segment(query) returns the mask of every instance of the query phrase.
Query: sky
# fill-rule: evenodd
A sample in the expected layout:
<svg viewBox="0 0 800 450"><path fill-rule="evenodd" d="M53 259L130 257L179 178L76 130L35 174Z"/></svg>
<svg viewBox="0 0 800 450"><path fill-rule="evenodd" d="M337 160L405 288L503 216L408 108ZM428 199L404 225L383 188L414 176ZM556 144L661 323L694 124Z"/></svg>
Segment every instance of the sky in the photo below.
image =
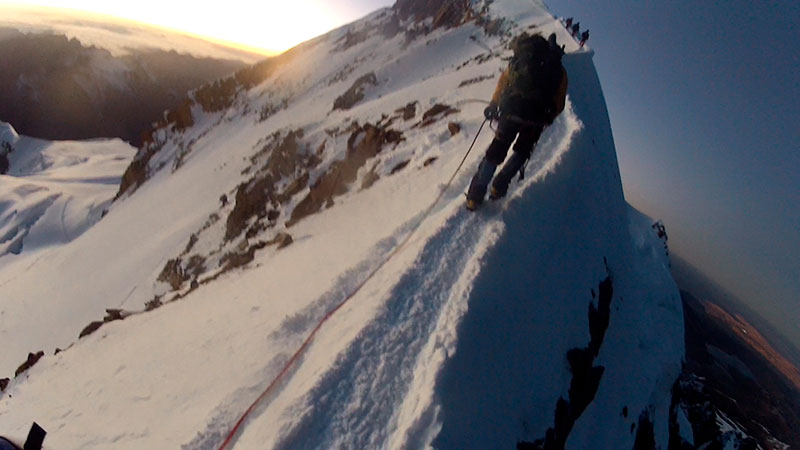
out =
<svg viewBox="0 0 800 450"><path fill-rule="evenodd" d="M723 2L670 1L666 2L621 1L600 3L571 0L552 0L547 3L554 15L573 16L590 32L590 40L609 109L627 201L649 215L665 222L671 248L743 301L800 346L800 138L800 45L797 40L800 27L800 2L734 0Z"/></svg>
<svg viewBox="0 0 800 450"><path fill-rule="evenodd" d="M343 24L348 23L382 6L390 5L394 2L383 0L305 0L252 2L245 0L227 0L223 2L203 2L147 0L127 1L87 0L40 0L7 2L0 0L0 6L43 6L87 11L164 27L210 38L217 42L237 45L248 50L271 54L286 50L292 46L321 34Z"/></svg>
<svg viewBox="0 0 800 450"><path fill-rule="evenodd" d="M596 51L595 61L609 109L627 201L667 226L670 248L749 305L800 347L800 196L800 49L797 33L800 28L800 2L731 0L724 2L699 2L676 0L667 2L548 0L548 8L558 16L574 16L590 34L589 45ZM394 2L390 0L299 0L254 4L237 0L211 4L196 2L116 2L85 0L41 0L35 4L89 10L190 32L268 52L280 51Z"/></svg>

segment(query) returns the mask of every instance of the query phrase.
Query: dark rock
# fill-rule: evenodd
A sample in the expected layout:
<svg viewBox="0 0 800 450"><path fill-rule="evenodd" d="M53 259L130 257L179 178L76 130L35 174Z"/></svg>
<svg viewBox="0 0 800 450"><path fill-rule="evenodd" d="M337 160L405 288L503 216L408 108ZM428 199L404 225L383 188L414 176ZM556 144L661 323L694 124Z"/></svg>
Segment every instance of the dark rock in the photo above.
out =
<svg viewBox="0 0 800 450"><path fill-rule="evenodd" d="M144 183L148 176L148 163L152 155L150 154L144 153L140 152L126 169L120 182L120 187L115 197L115 200L127 192L132 192L139 186Z"/></svg>
<svg viewBox="0 0 800 450"><path fill-rule="evenodd" d="M0 380L0 392L6 391L5 390L6 388L10 382L10 379L8 378L3 378L1 379Z"/></svg>
<svg viewBox="0 0 800 450"><path fill-rule="evenodd" d="M256 251L262 249L268 245L268 242L260 241L248 247L243 251L228 253L221 259L220 264L223 268L223 271L228 271L245 265L253 260Z"/></svg>
<svg viewBox="0 0 800 450"><path fill-rule="evenodd" d="M271 151L265 170L270 173L276 178L293 176L299 167L312 167L317 165L319 161L316 157L301 157L302 152L300 142L304 135L303 130L294 130L288 132L284 138L276 140L276 145L269 146Z"/></svg>
<svg viewBox="0 0 800 450"><path fill-rule="evenodd" d="M336 43L338 46L335 51L344 51L356 45L365 41L370 35L370 29L366 28L358 30L354 30L352 26L346 30L345 35L340 38Z"/></svg>
<svg viewBox="0 0 800 450"><path fill-rule="evenodd" d="M417 102L409 102L405 107L395 110L395 113L402 113L402 117L405 122L415 117L416 113L416 106Z"/></svg>
<svg viewBox="0 0 800 450"><path fill-rule="evenodd" d="M423 114L423 121L427 121L428 119L441 114L445 116L459 111L458 110L448 105L442 104L437 103L428 110Z"/></svg>
<svg viewBox="0 0 800 450"><path fill-rule="evenodd" d="M178 290L188 278L181 265L181 261L180 257L175 259L170 259L165 265L157 279L159 281L168 283L172 288L174 290Z"/></svg>
<svg viewBox="0 0 800 450"><path fill-rule="evenodd" d="M249 240L254 238L267 229L267 225L260 221L256 221L245 233L245 239Z"/></svg>
<svg viewBox="0 0 800 450"><path fill-rule="evenodd" d="M310 154L308 150L299 143L303 135L302 129L288 132L282 139L279 134L273 135L273 139L251 160L254 164L265 155L269 155L266 164L257 174L237 188L234 207L229 214L226 225L225 241L231 240L248 228L252 219L260 220L266 217L271 222L277 219L280 213L276 207L289 201L295 195L303 191L307 186L309 179L308 170L319 164L320 160L315 154ZM275 184L279 181L287 178L291 180L283 193L276 192ZM255 230L249 237L253 237L263 230Z"/></svg>
<svg viewBox="0 0 800 450"><path fill-rule="evenodd" d="M427 167L434 163L438 158L436 157L431 157L427 159L426 159L424 163L423 164L424 167Z"/></svg>
<svg viewBox="0 0 800 450"><path fill-rule="evenodd" d="M391 38L399 34L402 30L400 20L397 14L392 14L389 18L383 25L380 31L382 35L386 38Z"/></svg>
<svg viewBox="0 0 800 450"><path fill-rule="evenodd" d="M443 104L436 104L428 110L423 114L422 121L415 126L421 127L425 127L430 125L434 123L440 119L449 115L455 113L459 112L459 110Z"/></svg>
<svg viewBox="0 0 800 450"><path fill-rule="evenodd" d="M290 183L286 188L284 192L279 195L278 199L280 203L285 203L289 201L292 197L298 194L304 190L308 185L310 175L306 172L301 176ZM275 214L280 215L279 211L275 210L268 211L268 220L272 221L276 219L269 219L270 214Z"/></svg>
<svg viewBox="0 0 800 450"><path fill-rule="evenodd" d="M479 16L476 20L476 24L482 28L488 36L498 36L503 34L505 28L506 20L503 18L492 18L484 16Z"/></svg>
<svg viewBox="0 0 800 450"><path fill-rule="evenodd" d="M591 341L589 346L596 357L602 344L605 333L608 327L610 315L610 305L613 294L613 287L610 276L599 284L599 293L598 306L596 307L590 301L588 314L589 318L589 326Z"/></svg>
<svg viewBox="0 0 800 450"><path fill-rule="evenodd" d="M400 142L404 139L399 131L389 129L367 124L362 127L355 125L353 131L348 140L346 158L331 165L328 171L317 179L310 189L309 194L293 209L290 220L285 225L291 226L301 219L317 212L324 206L332 205L334 197L344 194L348 191L348 185L356 180L359 169L364 166L369 159L377 155L386 145Z"/></svg>
<svg viewBox="0 0 800 450"><path fill-rule="evenodd" d="M199 238L196 233L193 233L190 237L189 241L183 252L184 255L189 253L194 246L199 240Z"/></svg>
<svg viewBox="0 0 800 450"><path fill-rule="evenodd" d="M412 17L418 22L422 22L429 18L433 18L432 25L433 28L457 26L465 22L470 14L470 0L397 0L393 8L396 10L402 20L406 20Z"/></svg>
<svg viewBox="0 0 800 450"><path fill-rule="evenodd" d="M156 296L151 300L145 303L145 311L151 311L156 309L162 306L163 304L161 300L161 296Z"/></svg>
<svg viewBox="0 0 800 450"><path fill-rule="evenodd" d="M588 406L594 399L599 387L604 370L603 366L593 366L594 360L598 352L608 325L608 312L613 292L612 280L609 276L599 284L600 298L597 309L590 301L590 309L589 316L591 341L587 347L570 349L566 354L572 376L568 393L569 399L559 398L555 409L554 427L548 429L544 438L531 443L523 443L528 448L543 450L563 450L569 434L575 423ZM623 412L627 415L627 407Z"/></svg>
<svg viewBox="0 0 800 450"><path fill-rule="evenodd" d="M205 85L194 92L193 96L196 102L201 105L204 111L209 113L218 112L227 109L232 105L240 85L234 77L221 79Z"/></svg>
<svg viewBox="0 0 800 450"><path fill-rule="evenodd" d="M410 162L410 160L406 160L408 161L404 161L397 164L391 169L390 174L391 175L393 175L399 172L405 168Z"/></svg>
<svg viewBox="0 0 800 450"><path fill-rule="evenodd" d="M484 81L490 79L494 78L494 76L492 75L488 75L484 76L480 76L462 81L458 86L459 88Z"/></svg>
<svg viewBox="0 0 800 450"><path fill-rule="evenodd" d="M290 234L281 232L274 238L268 244L277 244L277 249L279 250L285 248L293 243L293 239Z"/></svg>
<svg viewBox="0 0 800 450"><path fill-rule="evenodd" d="M461 126L458 124L454 122L449 122L448 125L448 129L451 135L451 136L455 136L457 134L461 131Z"/></svg>
<svg viewBox="0 0 800 450"><path fill-rule="evenodd" d="M44 355L44 351L39 351L36 353L29 353L27 359L24 363L19 366L15 372L15 377L17 377L22 373L34 366Z"/></svg>
<svg viewBox="0 0 800 450"><path fill-rule="evenodd" d="M93 333L99 329L105 322L103 321L93 321L82 330L79 335L79 339L83 337L87 336Z"/></svg>
<svg viewBox="0 0 800 450"><path fill-rule="evenodd" d="M377 78L375 74L371 72L357 79L351 87L334 101L333 110L341 109L342 110L348 110L364 98L365 94L364 93L367 85L377 85Z"/></svg>
<svg viewBox="0 0 800 450"><path fill-rule="evenodd" d="M125 311L121 309L106 309L106 316L103 318L104 322L109 322L118 320L122 320L127 317L131 315L132 313Z"/></svg>
<svg viewBox="0 0 800 450"><path fill-rule="evenodd" d="M636 434L633 450L655 450L656 446L654 432L654 427L647 411L643 411L639 418L638 427Z"/></svg>
<svg viewBox="0 0 800 450"><path fill-rule="evenodd" d="M194 103L190 100L186 100L177 107L167 111L165 115L167 125L174 125L174 129L179 130L183 130L194 125L194 122L191 110Z"/></svg>
<svg viewBox="0 0 800 450"><path fill-rule="evenodd" d="M373 167L364 177L361 185L361 189L369 189L376 182L381 178L376 171L376 167Z"/></svg>
<svg viewBox="0 0 800 450"><path fill-rule="evenodd" d="M251 218L260 218L266 216L268 205L278 203L274 189L275 179L271 173L265 173L246 182L239 185L235 198L235 205L229 214L226 224L226 229L225 240L230 241L241 233L247 226Z"/></svg>
<svg viewBox="0 0 800 450"><path fill-rule="evenodd" d="M205 263L206 261L204 257L199 255L193 255L186 264L186 268L184 274L189 277L195 279L205 272Z"/></svg>

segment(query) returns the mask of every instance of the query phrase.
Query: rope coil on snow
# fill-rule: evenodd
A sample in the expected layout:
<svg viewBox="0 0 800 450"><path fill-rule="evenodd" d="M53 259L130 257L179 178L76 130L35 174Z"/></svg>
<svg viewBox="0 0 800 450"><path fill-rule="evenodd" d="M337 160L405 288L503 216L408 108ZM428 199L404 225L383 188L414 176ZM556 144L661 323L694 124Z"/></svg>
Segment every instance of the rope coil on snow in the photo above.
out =
<svg viewBox="0 0 800 450"><path fill-rule="evenodd" d="M324 323L338 311L366 285L374 276L381 269L404 247L441 199L454 180L473 148L487 120L483 120L469 148L457 168L441 190L435 199L401 243L397 245L381 263L371 271L365 279L361 282L338 304L324 315L278 374L265 389L250 405L242 414L228 433L218 449L223 450L229 446L242 428L243 424L258 404L268 396L309 346L311 342Z"/></svg>

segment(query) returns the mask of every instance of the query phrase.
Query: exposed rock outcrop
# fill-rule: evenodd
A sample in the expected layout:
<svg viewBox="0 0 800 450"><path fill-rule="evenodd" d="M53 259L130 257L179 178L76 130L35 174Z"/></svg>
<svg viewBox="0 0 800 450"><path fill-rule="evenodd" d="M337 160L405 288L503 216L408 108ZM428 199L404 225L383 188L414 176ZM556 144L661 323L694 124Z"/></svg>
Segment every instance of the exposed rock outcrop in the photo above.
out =
<svg viewBox="0 0 800 450"><path fill-rule="evenodd" d="M470 18L471 10L469 0L397 0L394 7L402 20L406 20L412 17L419 22L429 18L433 19L432 24L433 28L458 26Z"/></svg>
<svg viewBox="0 0 800 450"><path fill-rule="evenodd" d="M35 353L29 353L27 358L25 362L20 365L15 372L15 377L19 377L18 376L32 367L44 356L44 351L40 351Z"/></svg>
<svg viewBox="0 0 800 450"><path fill-rule="evenodd" d="M599 295L592 289L592 298L597 297L597 307L592 301L589 305L589 327L591 339L588 345L583 348L573 348L567 352L567 358L572 376L567 399L559 398L555 410L554 426L547 430L544 438L531 442L520 442L516 445L518 450L563 450L574 424L594 398L600 385L600 381L605 370L603 366L593 366L594 362L599 353L609 322L611 301L613 296L613 281L609 274L599 285Z"/></svg>
<svg viewBox="0 0 800 450"><path fill-rule="evenodd" d="M289 131L283 139L277 132L260 152L251 159L254 165L266 156L267 160L263 167L249 180L237 188L234 207L228 215L226 226L225 240L229 241L237 236L250 226L252 220L259 221L263 219L274 221L280 214L279 207L307 187L309 176L308 171L320 163L318 157L301 144L303 130ZM276 182L289 179L285 188L278 193Z"/></svg>
<svg viewBox="0 0 800 450"><path fill-rule="evenodd" d="M357 79L349 89L343 94L335 99L333 107L333 111L338 109L345 110L350 109L364 98L366 88L371 85L373 86L377 85L377 76L371 72Z"/></svg>
<svg viewBox="0 0 800 450"><path fill-rule="evenodd" d="M387 145L400 143L403 139L402 134L398 131L383 127L378 127L369 123L362 126L357 126L349 137L347 147L347 156L344 160L334 163L328 171L317 179L307 196L292 211L291 219L287 222L287 226L291 226L303 218L318 211L324 206L332 205L334 197L348 192L348 185L356 180L359 169L371 158L375 156Z"/></svg>

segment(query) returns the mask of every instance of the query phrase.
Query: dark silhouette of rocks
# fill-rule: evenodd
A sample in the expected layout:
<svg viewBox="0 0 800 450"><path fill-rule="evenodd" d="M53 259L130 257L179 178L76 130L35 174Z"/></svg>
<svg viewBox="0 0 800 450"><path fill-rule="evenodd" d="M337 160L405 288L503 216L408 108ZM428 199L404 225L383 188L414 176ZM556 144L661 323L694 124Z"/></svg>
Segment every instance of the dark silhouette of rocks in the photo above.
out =
<svg viewBox="0 0 800 450"><path fill-rule="evenodd" d="M643 411L639 418L637 428L636 435L634 443L633 450L655 450L656 448L654 429L653 423L647 411Z"/></svg>
<svg viewBox="0 0 800 450"><path fill-rule="evenodd" d="M570 349L566 356L572 376L568 393L568 399L559 398L556 405L554 417L554 426L547 430L544 438L531 442L520 441L517 445L517 450L563 450L569 435L575 423L589 404L593 401L599 387L602 376L604 372L604 367L593 365L595 359L598 354L609 323L610 306L613 295L613 280L610 274L599 284L599 295L596 308L591 301L589 308L589 323L591 339L587 347ZM592 290L592 298L598 295Z"/></svg>
<svg viewBox="0 0 800 450"><path fill-rule="evenodd" d="M673 397L671 409L683 408L691 423L694 436L694 444L698 447L708 443L710 449L723 448L721 432L716 421L719 411L742 428L748 436L740 436L738 444L741 449L755 449L757 443L763 448L774 448L770 440L773 436L793 448L800 447L800 435L796 434L800 426L800 392L789 378L756 348L739 336L740 331L738 322L731 322L719 316L720 306L706 306L707 303L682 290L681 295L684 313L686 348L686 360L681 377L673 387ZM680 437L674 437L676 449L680 449Z"/></svg>
<svg viewBox="0 0 800 450"><path fill-rule="evenodd" d="M25 362L20 365L15 372L15 377L19 377L18 376L32 367L44 356L44 351L39 351L35 353L29 353L27 358Z"/></svg>
<svg viewBox="0 0 800 450"><path fill-rule="evenodd" d="M356 124L348 140L346 158L333 164L328 171L317 179L309 193L292 211L291 219L287 223L287 228L305 217L318 211L324 206L333 205L333 198L347 192L349 184L355 181L359 170L369 159L375 156L387 145L399 143L404 139L399 131L383 127L379 127L368 123L361 127Z"/></svg>
<svg viewBox="0 0 800 450"><path fill-rule="evenodd" d="M451 27L459 25L470 19L471 9L469 0L398 0L394 6L395 11L399 14L401 20L407 20L413 17L416 21L421 22L430 18L432 19L432 28L447 27Z"/></svg>
<svg viewBox="0 0 800 450"><path fill-rule="evenodd" d="M378 81L375 74L371 72L357 79L347 91L335 99L333 107L333 110L341 109L342 110L348 110L364 98L366 89L368 85L376 86Z"/></svg>
<svg viewBox="0 0 800 450"><path fill-rule="evenodd" d="M250 159L254 165L258 165L258 160L266 156L268 159L252 178L238 187L235 195L234 206L227 218L225 240L231 240L243 232L253 218L259 221L266 219L272 223L280 214L279 207L307 187L309 178L308 171L319 164L319 158L308 150L301 141L303 134L301 130L287 132L285 137L275 134L259 153ZM287 177L294 178L282 192L277 192L275 185L278 181Z"/></svg>
<svg viewBox="0 0 800 450"><path fill-rule="evenodd" d="M130 50L130 55L114 56L106 50L90 46L83 46L78 40L55 34L26 34L10 29L4 29L6 37L0 40L0 54L4 55L0 63L0 119L11 123L21 134L53 140L119 137L137 146L142 144L142 133L161 117L163 111L174 108L180 104L187 92L207 82L232 73L245 65L240 61L200 58L163 50Z"/></svg>

